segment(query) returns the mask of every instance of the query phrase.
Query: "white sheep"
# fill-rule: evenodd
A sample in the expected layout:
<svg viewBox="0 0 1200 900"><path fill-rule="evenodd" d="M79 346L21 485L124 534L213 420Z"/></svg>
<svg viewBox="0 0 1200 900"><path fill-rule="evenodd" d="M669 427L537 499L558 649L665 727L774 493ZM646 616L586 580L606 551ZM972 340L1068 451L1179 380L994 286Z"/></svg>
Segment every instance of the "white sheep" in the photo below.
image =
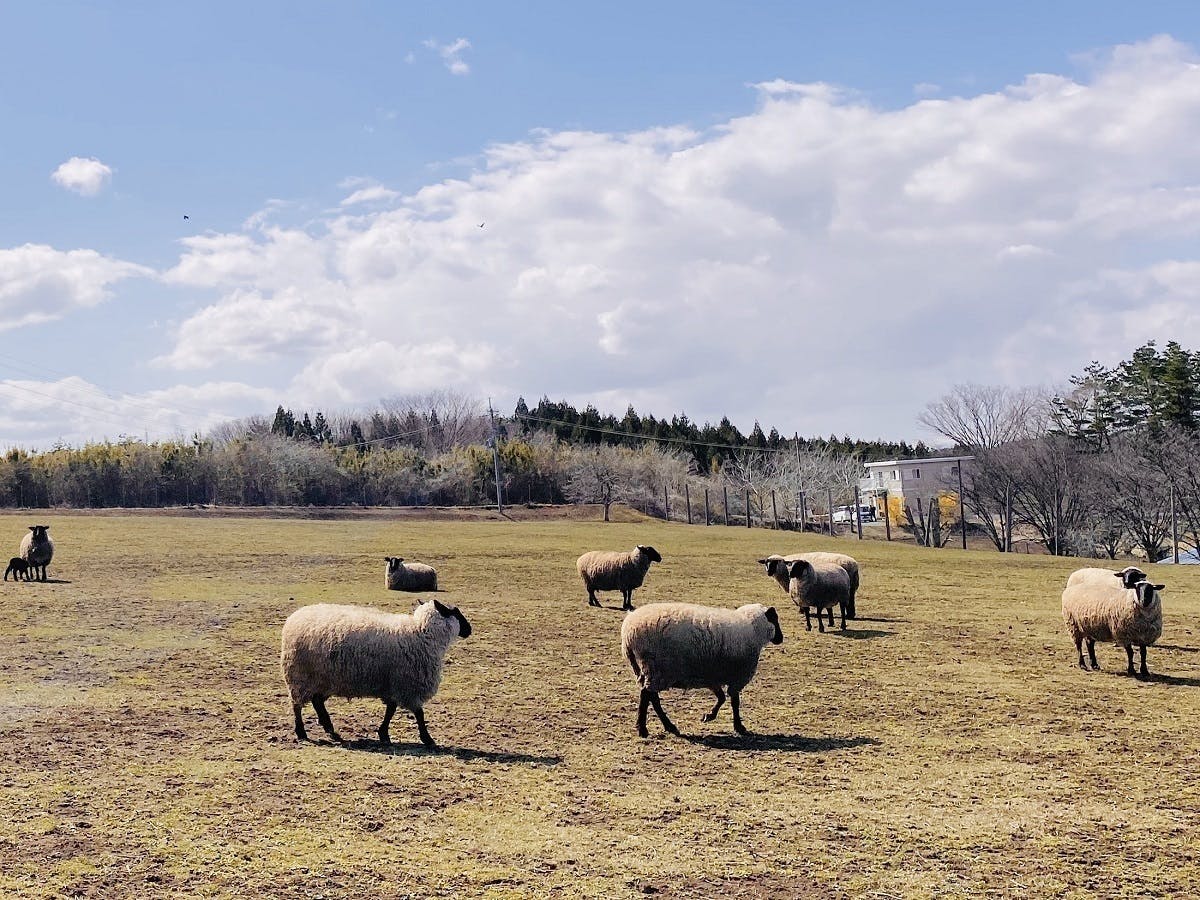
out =
<svg viewBox="0 0 1200 900"><path fill-rule="evenodd" d="M1155 643L1162 633L1162 606L1159 594L1165 586L1141 580L1129 589L1110 579L1094 581L1081 578L1066 588L1062 595L1062 615L1077 650L1079 668L1089 670L1084 659L1082 645L1085 640L1092 669L1100 669L1095 653L1095 641L1112 642L1124 647L1128 658L1128 674L1134 675L1133 646L1138 644L1140 651L1140 675L1149 675L1146 660L1147 647Z"/></svg>
<svg viewBox="0 0 1200 900"><path fill-rule="evenodd" d="M48 535L49 525L30 525L30 534L25 534L20 543L19 556L26 561L30 568L31 575L44 583L47 579L47 567L53 556L54 550L54 544Z"/></svg>
<svg viewBox="0 0 1200 900"><path fill-rule="evenodd" d="M847 572L839 565L831 563L811 562L807 559L799 559L788 563L789 581L789 593L794 603L805 612L806 630L811 631L810 607L816 610L819 629L823 634L825 630L822 614L822 610L828 610L831 628L833 624L833 606L838 605L841 611L841 629L846 630L846 611L850 595L850 581Z"/></svg>
<svg viewBox="0 0 1200 900"><path fill-rule="evenodd" d="M840 566L846 571L850 584L850 593L849 602L845 610L846 617L850 619L856 618L856 595L860 582L860 565L856 559L846 554L828 551L813 551L785 556L774 554L757 561L765 567L767 575L774 578L785 593L789 593L790 575L786 564L801 559L814 563L828 563Z"/></svg>
<svg viewBox="0 0 1200 900"><path fill-rule="evenodd" d="M341 742L325 707L325 700L336 695L348 698L375 697L386 703L384 719L377 733L382 744L390 744L389 725L398 704L414 714L422 743L429 747L436 746L427 729L422 708L439 688L445 654L453 641L470 636L472 628L459 609L432 600L420 604L412 614L393 614L369 607L327 604L305 605L291 614L282 627L281 666L292 702L296 735L301 741L307 738L302 716L302 706L311 701L322 726L332 740Z"/></svg>
<svg viewBox="0 0 1200 900"><path fill-rule="evenodd" d="M702 720L712 722L726 699L722 687L728 688L735 730L742 735L748 734L740 717L740 693L755 675L762 648L768 643L781 644L783 637L776 609L759 604L747 604L735 610L680 603L655 603L642 607L625 617L621 630L622 649L641 687L637 724L638 735L648 737L646 722L648 705L652 705L667 732L678 735L679 731L663 711L659 697L659 691L675 688L708 688L716 697L716 703Z"/></svg>
<svg viewBox="0 0 1200 900"><path fill-rule="evenodd" d="M1122 586L1126 589L1132 589L1137 582L1145 580L1148 575L1135 566L1129 566L1119 571L1095 567L1087 567L1076 570L1069 577L1067 583L1068 587L1085 582L1097 582L1108 586L1114 584L1110 579L1114 576L1121 579Z"/></svg>
<svg viewBox="0 0 1200 900"><path fill-rule="evenodd" d="M437 572L433 567L420 563L405 563L402 557L385 557L386 566L385 575L386 590L415 592L438 591Z"/></svg>
<svg viewBox="0 0 1200 900"><path fill-rule="evenodd" d="M631 551L592 551L582 554L577 561L577 570L587 589L589 606L601 606L595 592L617 590L622 591L622 610L632 610L632 592L642 585L647 572L653 562L662 562L662 556L652 546L638 545Z"/></svg>

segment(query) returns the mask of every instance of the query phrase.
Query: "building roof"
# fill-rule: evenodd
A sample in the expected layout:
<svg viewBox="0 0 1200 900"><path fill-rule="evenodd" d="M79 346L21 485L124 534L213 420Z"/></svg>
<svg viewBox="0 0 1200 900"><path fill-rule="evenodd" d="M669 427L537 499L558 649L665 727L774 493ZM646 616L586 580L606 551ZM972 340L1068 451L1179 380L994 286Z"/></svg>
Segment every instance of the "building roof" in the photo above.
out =
<svg viewBox="0 0 1200 900"><path fill-rule="evenodd" d="M914 459L902 459L864 463L865 468L882 467L892 467L902 465L918 465L924 463L955 462L974 460L974 456L957 456Z"/></svg>

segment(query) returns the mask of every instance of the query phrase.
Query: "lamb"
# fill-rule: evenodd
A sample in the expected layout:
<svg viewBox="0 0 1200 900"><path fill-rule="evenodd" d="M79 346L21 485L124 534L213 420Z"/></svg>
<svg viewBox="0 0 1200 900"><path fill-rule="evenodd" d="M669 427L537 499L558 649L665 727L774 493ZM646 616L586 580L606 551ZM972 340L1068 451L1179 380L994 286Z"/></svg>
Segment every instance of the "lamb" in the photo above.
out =
<svg viewBox="0 0 1200 900"><path fill-rule="evenodd" d="M1162 631L1162 608L1159 594L1166 586L1141 580L1128 589L1114 582L1080 580L1068 585L1062 595L1062 615L1077 649L1079 668L1089 670L1083 655L1082 643L1086 641L1092 670L1100 669L1095 653L1095 641L1111 641L1126 648L1128 660L1128 674L1134 675L1133 646L1138 644L1140 651L1140 675L1149 675L1146 662L1147 647L1157 641Z"/></svg>
<svg viewBox="0 0 1200 900"><path fill-rule="evenodd" d="M23 580L28 581L32 580L29 569L28 563L23 559L19 557L12 557L4 573L3 580L8 581L9 573L13 574L13 581Z"/></svg>
<svg viewBox="0 0 1200 900"><path fill-rule="evenodd" d="M776 579L784 593L789 593L790 574L785 564L801 559L814 563L829 563L841 566L846 572L850 582L850 594L849 603L845 610L847 619L856 619L856 595L860 582L860 570L858 561L847 554L824 551L813 551L806 553L800 553L787 556L772 555L757 561L766 567L766 574Z"/></svg>
<svg viewBox="0 0 1200 900"><path fill-rule="evenodd" d="M724 687L728 689L735 731L742 735L748 735L740 716L740 693L754 676L762 649L767 643L782 644L783 636L776 609L759 604L747 604L735 610L680 603L656 603L642 607L625 617L621 630L621 647L641 687L637 726L639 736L648 737L646 721L648 705L652 705L667 732L678 735L679 731L662 709L658 692L674 688L708 688L716 696L716 703L702 719L706 722L713 721L725 700Z"/></svg>
<svg viewBox="0 0 1200 900"><path fill-rule="evenodd" d="M40 581L45 582L47 578L47 567L52 558L54 550L54 545L47 533L50 526L46 525L32 525L28 527L32 533L24 535L20 543L19 554L21 558L25 560L31 569L33 578L40 576Z"/></svg>
<svg viewBox="0 0 1200 900"><path fill-rule="evenodd" d="M1101 583L1107 586L1113 583L1108 579L1112 576L1120 578L1124 589L1132 589L1136 583L1147 579L1147 575L1135 566L1129 566L1119 571L1113 571L1105 568L1087 567L1076 570L1068 578L1067 584L1068 588L1078 583L1093 582Z"/></svg>
<svg viewBox="0 0 1200 900"><path fill-rule="evenodd" d="M386 566L385 579L386 589L390 590L414 592L438 591L437 572L433 567L420 563L405 563L402 557L385 557Z"/></svg>
<svg viewBox="0 0 1200 900"><path fill-rule="evenodd" d="M292 613L282 627L281 666L293 706L295 731L299 741L307 739L301 708L311 701L321 725L332 740L341 742L324 705L331 696L380 698L385 704L385 715L377 733L382 744L390 745L389 726L398 704L414 714L422 744L431 748L436 746L427 729L423 709L439 688L445 654L454 640L468 637L473 630L462 612L435 599L420 604L412 614L390 614L374 608L347 605L319 604L304 606Z"/></svg>
<svg viewBox="0 0 1200 900"><path fill-rule="evenodd" d="M788 563L789 581L789 593L794 603L804 611L807 630L811 631L810 608L816 608L819 630L823 633L825 629L821 611L828 609L831 628L833 624L833 606L838 605L841 610L841 629L846 630L846 612L850 595L850 578L843 567L831 563L811 562L806 559L799 559Z"/></svg>
<svg viewBox="0 0 1200 900"><path fill-rule="evenodd" d="M661 556L652 546L638 545L631 551L590 551L580 556L577 561L577 570L587 589L589 606L601 606L596 597L596 591L620 590L623 598L622 610L633 610L632 592L642 585L651 563L663 561Z"/></svg>

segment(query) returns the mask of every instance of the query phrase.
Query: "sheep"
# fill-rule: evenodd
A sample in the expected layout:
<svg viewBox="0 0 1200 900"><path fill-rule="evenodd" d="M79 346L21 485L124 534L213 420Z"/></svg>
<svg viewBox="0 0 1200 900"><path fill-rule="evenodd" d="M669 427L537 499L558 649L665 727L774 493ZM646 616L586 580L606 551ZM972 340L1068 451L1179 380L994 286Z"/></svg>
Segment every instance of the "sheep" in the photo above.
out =
<svg viewBox="0 0 1200 900"><path fill-rule="evenodd" d="M1095 653L1095 641L1109 641L1125 647L1128 659L1128 674L1134 675L1133 644L1140 648L1140 675L1149 675L1146 663L1147 646L1156 642L1162 631L1162 608L1159 594L1166 586L1141 580L1128 589L1113 583L1081 580L1067 586L1062 595L1062 615L1077 650L1079 667L1087 672L1088 666L1084 659L1082 645L1086 640L1092 670L1100 669Z"/></svg>
<svg viewBox="0 0 1200 900"><path fill-rule="evenodd" d="M1147 575L1135 566L1129 566L1119 571L1113 571L1105 568L1087 567L1076 570L1068 578L1067 584L1068 588L1078 583L1091 582L1096 582L1108 585L1113 584L1108 579L1112 576L1121 578L1123 589L1132 589L1136 583L1147 579Z"/></svg>
<svg viewBox="0 0 1200 900"><path fill-rule="evenodd" d="M850 595L850 578L843 567L831 563L811 562L806 559L799 559L788 563L789 581L789 593L794 603L804 611L807 630L811 631L810 607L816 609L819 629L823 634L825 630L821 611L828 608L831 628L833 624L833 605L839 605L841 612L841 629L846 630L846 611Z"/></svg>
<svg viewBox="0 0 1200 900"><path fill-rule="evenodd" d="M462 612L435 599L420 604L412 614L393 614L369 607L328 604L305 605L291 614L282 627L281 666L293 707L296 739L307 740L301 708L310 701L323 728L332 740L341 742L324 705L331 696L380 698L385 704L385 715L377 733L382 744L390 745L389 725L398 704L414 714L422 744L431 748L437 746L427 730L423 708L439 688L445 654L453 641L470 636L472 629Z"/></svg>
<svg viewBox="0 0 1200 900"><path fill-rule="evenodd" d="M856 619L856 595L860 582L860 569L858 561L849 555L826 551L813 551L783 556L773 554L757 561L765 566L767 575L775 578L784 592L789 593L790 575L786 566L779 563L789 563L802 558L812 563L829 563L841 566L846 572L850 582L850 594L849 603L845 610L847 619Z"/></svg>
<svg viewBox="0 0 1200 900"><path fill-rule="evenodd" d="M595 596L597 591L620 590L623 598L622 610L633 610L632 592L642 585L647 572L652 563L662 561L662 556L652 546L638 545L631 551L592 551L582 554L577 561L577 570L588 592L588 605L597 607L601 605Z"/></svg>
<svg viewBox="0 0 1200 900"><path fill-rule="evenodd" d="M47 532L50 526L46 525L31 525L29 534L24 535L21 541L19 551L20 557L26 561L31 569L33 578L40 576L40 581L45 582L47 578L47 567L52 558L54 550L54 545Z"/></svg>
<svg viewBox="0 0 1200 900"><path fill-rule="evenodd" d="M636 730L642 738L649 736L646 723L648 704L652 706L667 732L678 736L679 731L662 709L658 692L674 688L708 688L716 696L716 703L702 719L706 722L712 722L726 699L721 687L727 687L733 715L734 728L738 734L748 735L740 716L740 693L754 676L762 649L767 643L782 644L783 636L776 608L757 604L744 605L736 610L681 603L655 603L642 607L625 617L621 630L621 647L641 688Z"/></svg>
<svg viewBox="0 0 1200 900"><path fill-rule="evenodd" d="M420 563L405 563L402 557L385 557L386 566L385 577L386 589L399 591L418 592L438 590L437 573L433 567Z"/></svg>
<svg viewBox="0 0 1200 900"><path fill-rule="evenodd" d="M4 573L3 580L8 581L9 573L13 574L13 581L23 580L28 581L32 580L28 563L23 559L19 557L12 557Z"/></svg>

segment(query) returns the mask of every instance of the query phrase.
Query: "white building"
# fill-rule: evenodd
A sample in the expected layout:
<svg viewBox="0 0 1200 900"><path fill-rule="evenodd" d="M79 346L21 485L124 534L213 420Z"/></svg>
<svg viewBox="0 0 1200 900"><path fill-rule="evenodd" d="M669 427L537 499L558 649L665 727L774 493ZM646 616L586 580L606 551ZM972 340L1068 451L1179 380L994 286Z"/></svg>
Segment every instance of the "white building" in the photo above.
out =
<svg viewBox="0 0 1200 900"><path fill-rule="evenodd" d="M920 459L894 460L865 463L866 476L860 480L860 490L865 497L882 497L885 491L891 497L928 500L948 491L957 491L960 467L973 460L973 456L955 456Z"/></svg>

